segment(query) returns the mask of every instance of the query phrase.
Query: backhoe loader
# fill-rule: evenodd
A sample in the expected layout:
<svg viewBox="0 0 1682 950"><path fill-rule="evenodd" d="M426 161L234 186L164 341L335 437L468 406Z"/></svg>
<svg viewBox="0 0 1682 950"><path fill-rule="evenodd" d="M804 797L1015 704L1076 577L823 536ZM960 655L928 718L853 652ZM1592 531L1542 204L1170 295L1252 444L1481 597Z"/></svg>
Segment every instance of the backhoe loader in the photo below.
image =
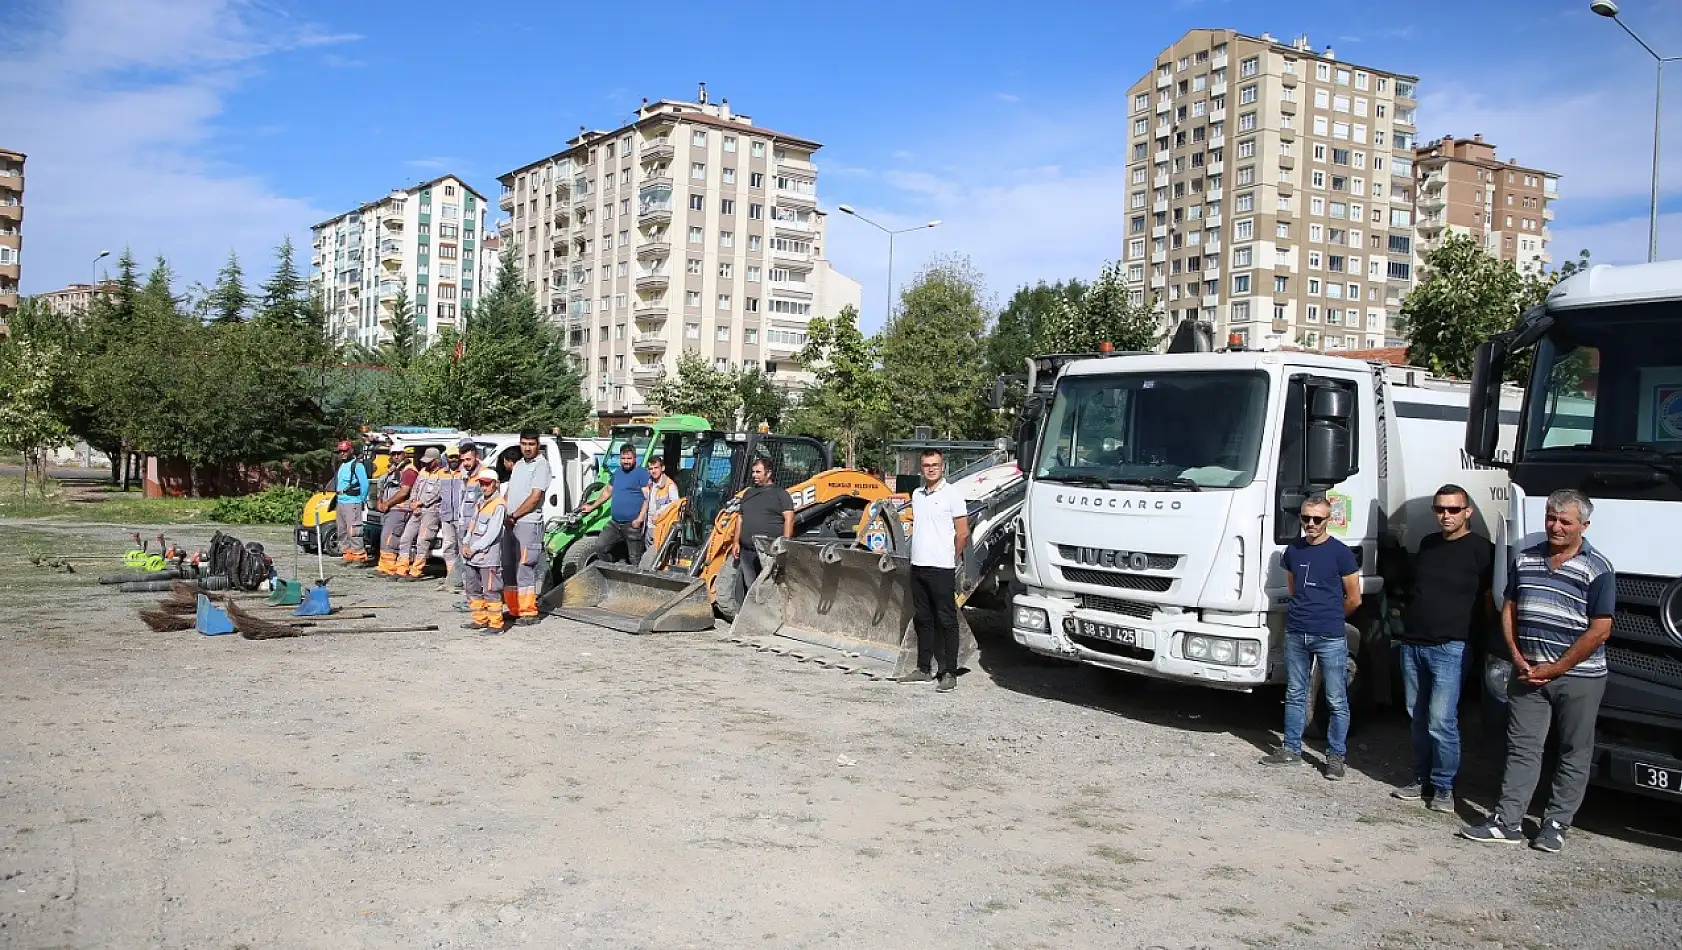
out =
<svg viewBox="0 0 1682 950"><path fill-rule="evenodd" d="M771 462L772 482L787 489L794 504L794 535L798 537L851 545L870 505L891 496L879 479L859 471L832 468L830 448L815 440L801 437L711 432L696 444L691 478L678 503L667 508L655 524L653 542L640 565L616 564L593 558L544 598L544 608L559 615L633 633L711 630L715 610L726 619L733 617L740 603L738 561L730 552L740 497L749 482L749 467L755 458Z"/></svg>

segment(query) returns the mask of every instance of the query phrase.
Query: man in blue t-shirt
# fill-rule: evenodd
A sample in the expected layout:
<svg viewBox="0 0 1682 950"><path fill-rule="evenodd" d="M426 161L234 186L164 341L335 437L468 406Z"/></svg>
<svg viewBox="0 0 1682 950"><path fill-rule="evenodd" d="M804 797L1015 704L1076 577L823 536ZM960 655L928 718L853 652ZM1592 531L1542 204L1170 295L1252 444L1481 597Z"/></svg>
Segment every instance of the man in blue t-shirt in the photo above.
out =
<svg viewBox="0 0 1682 950"><path fill-rule="evenodd" d="M1351 549L1329 534L1331 506L1325 495L1316 493L1302 504L1299 514L1303 535L1286 546L1282 559L1290 594L1286 622L1284 654L1287 677L1283 745L1260 761L1267 765L1289 765L1301 762L1311 664L1318 658L1330 717L1327 732L1328 751L1325 778L1336 781L1344 778L1349 715L1346 685L1348 655L1344 619L1360 605L1359 567Z"/></svg>
<svg viewBox="0 0 1682 950"><path fill-rule="evenodd" d="M598 539L598 554L604 560L611 560L621 542L625 546L628 562L634 565L640 561L645 545L643 531L647 502L645 491L651 482L648 471L637 464L637 451L631 443L626 443L620 450L618 467L610 472L608 485L597 499L580 507L583 513L589 513L604 504L609 506L610 522Z"/></svg>
<svg viewBox="0 0 1682 950"><path fill-rule="evenodd" d="M337 493L335 519L343 563L352 567L367 567L368 561L363 535L363 517L371 487L368 468L355 454L353 444L347 440L338 443L336 448L339 460L333 485Z"/></svg>

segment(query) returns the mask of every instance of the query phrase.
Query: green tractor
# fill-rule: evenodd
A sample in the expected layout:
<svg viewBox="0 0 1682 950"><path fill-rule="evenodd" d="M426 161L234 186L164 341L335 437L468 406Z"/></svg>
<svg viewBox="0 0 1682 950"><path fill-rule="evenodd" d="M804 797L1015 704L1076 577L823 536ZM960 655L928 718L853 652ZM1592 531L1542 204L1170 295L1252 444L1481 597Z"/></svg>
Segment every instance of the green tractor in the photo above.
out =
<svg viewBox="0 0 1682 950"><path fill-rule="evenodd" d="M657 456L664 459L666 470L677 483L680 493L687 498L692 478L696 443L713 428L706 418L690 415L661 416L650 424L630 424L613 426L596 480L585 488L574 510L547 525L544 540L545 549L550 560L549 585L557 585L574 574L597 555L594 539L608 525L609 513L605 506L584 515L579 509L600 494L607 484L613 466L617 466L620 448L628 443L635 447L640 466Z"/></svg>

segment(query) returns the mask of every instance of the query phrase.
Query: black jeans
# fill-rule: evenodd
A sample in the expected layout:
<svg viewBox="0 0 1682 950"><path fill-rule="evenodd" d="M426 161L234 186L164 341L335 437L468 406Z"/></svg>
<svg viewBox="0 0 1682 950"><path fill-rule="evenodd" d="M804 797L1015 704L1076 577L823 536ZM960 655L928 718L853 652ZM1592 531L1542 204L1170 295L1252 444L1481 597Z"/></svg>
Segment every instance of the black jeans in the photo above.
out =
<svg viewBox="0 0 1682 950"><path fill-rule="evenodd" d="M742 545L739 558L740 578L739 597L745 602L747 593L761 572L762 566L757 548L752 544L752 539L747 539L747 542Z"/></svg>
<svg viewBox="0 0 1682 950"><path fill-rule="evenodd" d="M911 582L918 655L917 667L924 672L957 673L960 635L955 596L955 569L913 565L911 569ZM933 665L938 647L938 669Z"/></svg>
<svg viewBox="0 0 1682 950"><path fill-rule="evenodd" d="M612 561L621 542L625 547L628 563L634 567L640 562L645 546L645 540L641 529L634 528L630 522L622 522L610 521L600 534L598 542L598 556L605 561Z"/></svg>

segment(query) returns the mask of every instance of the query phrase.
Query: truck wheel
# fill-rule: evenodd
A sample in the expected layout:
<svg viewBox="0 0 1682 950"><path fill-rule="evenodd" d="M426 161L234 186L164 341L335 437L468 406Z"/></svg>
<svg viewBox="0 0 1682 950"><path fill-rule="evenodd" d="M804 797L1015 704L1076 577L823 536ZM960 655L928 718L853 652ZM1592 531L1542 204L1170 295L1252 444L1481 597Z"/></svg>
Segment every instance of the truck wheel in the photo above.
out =
<svg viewBox="0 0 1682 950"><path fill-rule="evenodd" d="M338 536L337 521L318 525L318 542L321 546L325 557L341 557L343 553Z"/></svg>
<svg viewBox="0 0 1682 950"><path fill-rule="evenodd" d="M569 546L560 559L560 575L557 582L562 582L576 574L585 567L599 559L596 540L593 536L579 539Z"/></svg>

